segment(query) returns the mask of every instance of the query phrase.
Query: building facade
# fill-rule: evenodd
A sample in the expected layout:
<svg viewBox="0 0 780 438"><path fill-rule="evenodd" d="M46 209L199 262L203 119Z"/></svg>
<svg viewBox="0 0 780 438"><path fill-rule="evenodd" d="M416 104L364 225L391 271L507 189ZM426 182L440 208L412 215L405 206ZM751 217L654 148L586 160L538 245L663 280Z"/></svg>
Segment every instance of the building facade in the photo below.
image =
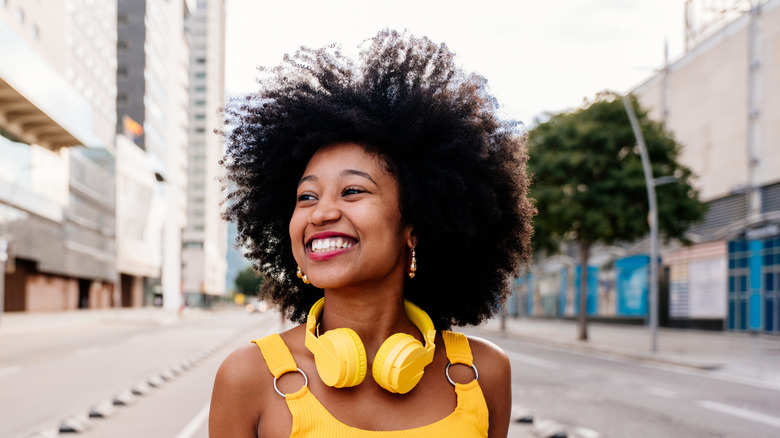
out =
<svg viewBox="0 0 780 438"><path fill-rule="evenodd" d="M226 292L225 278L227 269L227 225L221 217L220 198L221 194L219 178L221 169L219 162L223 155L222 140L213 131L222 128L222 117L219 111L224 102L225 0L202 0L197 2L197 8L188 17L187 26L192 43L189 63L190 67L189 138L188 150L187 225L183 233L182 272L183 290L188 301L194 305L207 305L216 297L224 296Z"/></svg>
<svg viewBox="0 0 780 438"><path fill-rule="evenodd" d="M780 139L780 59L777 49L780 45L780 0L758 1L734 3L743 8L736 17L694 41L683 56L633 91L655 119L664 121L677 140L683 145L681 160L698 175L697 188L709 208L704 221L690 229L691 238L698 244L687 248L667 249L663 263L669 270L669 316L671 320L709 319L721 322L726 330L767 332L780 334Z"/></svg>
<svg viewBox="0 0 780 438"><path fill-rule="evenodd" d="M26 1L7 0L0 3L0 122L0 222L0 293L4 298L0 301L5 311L49 311L80 308L98 308L112 306L116 269L113 158L115 116L116 28L116 1L69 0L51 3L45 9Z"/></svg>
<svg viewBox="0 0 780 438"><path fill-rule="evenodd" d="M780 80L780 0L722 1L717 9L706 1L690 0L686 3L686 52L631 91L654 120L662 121L682 146L680 160L697 175L695 183L703 202L710 207L703 220L689 228L687 235L694 245L668 244L662 248L658 306L660 325L780 334ZM648 318L648 294L649 240L614 247L594 247L588 269L587 313L594 317L623 318L641 322ZM573 317L579 313L579 269L576 251L564 245L562 255L543 260L515 282L513 295L508 304L509 314L552 317Z"/></svg>
<svg viewBox="0 0 780 438"><path fill-rule="evenodd" d="M186 212L189 69L190 38L183 23L190 11L187 2L155 0L118 0L117 12L116 133L125 137L118 141L117 168L120 176L118 198L120 213L119 228L133 232L118 234L119 257L118 261L123 304L134 306L157 304L169 309L178 309L183 302L181 280L181 251L182 233L186 224ZM155 254L159 256L139 259L139 254Z"/></svg>

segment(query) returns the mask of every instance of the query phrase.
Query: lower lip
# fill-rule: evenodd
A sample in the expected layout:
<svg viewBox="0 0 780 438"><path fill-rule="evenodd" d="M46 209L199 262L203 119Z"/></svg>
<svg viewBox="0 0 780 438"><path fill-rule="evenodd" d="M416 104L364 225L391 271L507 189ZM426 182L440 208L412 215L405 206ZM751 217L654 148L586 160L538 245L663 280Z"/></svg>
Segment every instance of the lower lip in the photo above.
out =
<svg viewBox="0 0 780 438"><path fill-rule="evenodd" d="M310 249L307 250L307 254L309 258L314 261L323 261L328 260L343 254L353 249L356 245L347 248L343 248L331 251L323 252L315 252Z"/></svg>

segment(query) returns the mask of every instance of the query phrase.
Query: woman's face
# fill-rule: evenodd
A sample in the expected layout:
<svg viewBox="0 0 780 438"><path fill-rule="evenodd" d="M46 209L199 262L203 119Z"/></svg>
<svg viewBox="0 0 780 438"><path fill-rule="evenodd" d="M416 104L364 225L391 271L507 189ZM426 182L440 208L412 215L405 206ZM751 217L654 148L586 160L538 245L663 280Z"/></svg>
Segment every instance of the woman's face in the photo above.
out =
<svg viewBox="0 0 780 438"><path fill-rule="evenodd" d="M295 259L312 284L323 289L381 284L389 279L397 281L405 276L408 248L412 244L411 227L403 225L399 205L399 188L395 177L388 172L384 162L376 156L367 152L359 145L351 143L340 143L324 147L315 153L309 162L299 183L296 204L289 226L293 252Z"/></svg>

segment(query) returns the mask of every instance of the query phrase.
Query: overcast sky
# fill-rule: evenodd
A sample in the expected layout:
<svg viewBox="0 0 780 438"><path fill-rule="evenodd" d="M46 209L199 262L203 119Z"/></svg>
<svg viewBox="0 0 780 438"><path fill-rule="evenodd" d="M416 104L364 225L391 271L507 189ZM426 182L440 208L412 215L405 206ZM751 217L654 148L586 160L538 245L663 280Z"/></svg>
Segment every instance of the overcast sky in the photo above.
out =
<svg viewBox="0 0 780 438"><path fill-rule="evenodd" d="M413 34L427 36L437 43L444 42L457 54L457 60L465 70L476 72L486 77L492 93L498 98L503 116L521 120L527 125L545 112L557 112L580 105L584 98L606 89L624 92L644 81L663 65L664 41L668 40L672 61L682 53L684 42L684 0L487 0L463 1L391 0L382 2L367 0L226 0L227 16L226 67L226 93L233 95L256 90L256 66L278 66L284 53L292 53L301 45L318 47L337 42L348 52L383 28L407 29Z"/></svg>

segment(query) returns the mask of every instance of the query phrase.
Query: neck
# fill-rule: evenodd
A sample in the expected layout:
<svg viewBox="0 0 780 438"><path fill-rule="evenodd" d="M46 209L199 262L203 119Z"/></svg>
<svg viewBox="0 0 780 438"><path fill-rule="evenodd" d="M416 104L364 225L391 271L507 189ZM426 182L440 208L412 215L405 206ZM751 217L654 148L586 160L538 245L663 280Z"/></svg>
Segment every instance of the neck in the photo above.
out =
<svg viewBox="0 0 780 438"><path fill-rule="evenodd" d="M410 321L405 312L402 289L394 293L380 293L370 290L363 290L352 293L342 290L325 290L325 304L320 320L320 333L334 328L345 327L353 329L361 339L371 358L381 344L391 335L400 332L411 334L422 341L422 337L416 326Z"/></svg>

